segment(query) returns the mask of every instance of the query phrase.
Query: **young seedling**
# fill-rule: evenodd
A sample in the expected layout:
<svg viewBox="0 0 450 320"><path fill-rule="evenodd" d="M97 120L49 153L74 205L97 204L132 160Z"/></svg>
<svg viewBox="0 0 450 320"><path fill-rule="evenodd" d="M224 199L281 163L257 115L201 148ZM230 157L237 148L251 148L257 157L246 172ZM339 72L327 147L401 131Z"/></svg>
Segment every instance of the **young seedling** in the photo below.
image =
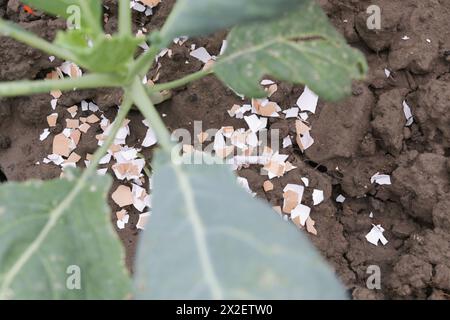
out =
<svg viewBox="0 0 450 320"><path fill-rule="evenodd" d="M52 44L9 22L0 19L0 33L47 53L75 63L91 72L79 78L0 83L0 97L26 95L61 90L113 87L123 88L123 100L109 135L93 156L87 169L82 174L68 170L64 179L45 182L8 183L0 187L0 290L0 298L204 298L345 298L345 292L329 268L302 235L293 227L282 222L266 204L252 199L236 185L234 175L223 165L186 165L173 150L170 134L153 105L166 97L164 92L213 74L235 91L247 97L259 98L267 95L258 83L266 75L288 82L305 84L324 99L337 100L350 93L352 80L363 78L367 68L363 55L346 45L345 41L329 24L325 15L313 0L284 0L272 1L250 0L179 0L161 30L151 33L146 39L132 35L130 0L119 0L119 31L111 36L104 34L102 26L102 4L100 0L22 0L26 5L70 20L74 11L79 10L79 28L59 32ZM106 197L112 179L95 175L96 167L112 143L132 105L136 106L149 122L157 136L160 149L155 152L153 163L153 214L147 229L141 237L136 262L134 286L123 265L123 251L110 225ZM232 27L227 39L228 47L210 69L199 71L178 80L149 87L141 82L158 55L175 37L204 35ZM68 266L77 265L81 271L81 287L77 290L68 290ZM138 47L145 39L150 42L150 49L134 59Z"/></svg>

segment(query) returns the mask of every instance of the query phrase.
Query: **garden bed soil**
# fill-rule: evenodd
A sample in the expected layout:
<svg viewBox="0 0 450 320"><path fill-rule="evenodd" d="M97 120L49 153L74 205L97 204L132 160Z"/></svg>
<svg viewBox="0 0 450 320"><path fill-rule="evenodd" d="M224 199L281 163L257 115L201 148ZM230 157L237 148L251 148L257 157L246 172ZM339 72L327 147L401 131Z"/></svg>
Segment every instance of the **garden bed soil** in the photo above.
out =
<svg viewBox="0 0 450 320"><path fill-rule="evenodd" d="M370 68L367 80L354 83L352 96L338 103L330 103L320 100L316 113L309 118L315 143L303 154L295 144L282 151L297 168L273 180L274 190L265 193L262 186L267 177L260 175L260 166L251 166L236 172L248 180L251 189L273 206L281 205L284 186L288 183L302 184L300 178L307 176L312 187L324 190L325 201L312 209L311 217L316 221L317 236L309 235L310 239L329 262L355 299L450 299L450 38L450 2L443 0L373 0L367 1L345 0L321 0L321 4L333 23L351 45L361 50L366 55ZM47 126L46 117L50 112L50 94L0 99L0 179L12 181L31 179L50 179L60 176L60 167L41 162L51 151L51 139L40 141L39 136ZM231 118L227 112L233 104L242 104L242 100L212 75L176 90L172 99L159 105L158 109L169 129L185 128L192 131L194 121L202 120L203 130L230 125L236 128L246 127L244 120ZM58 59L50 63L47 55L4 37L0 37L0 80L39 79L61 63ZM169 81L202 69L204 64L189 55L190 46L204 47L212 54L218 55L226 32L220 32L209 37L191 39L184 44L172 46L173 55L162 57L159 83ZM59 101L57 126L51 129L52 133L62 131L61 123L69 116L65 109L86 99L95 101L110 119L114 119L116 105L120 103L120 92L112 90L83 90L64 94ZM45 38L52 39L57 29L64 27L64 22L37 13L30 15L22 10L19 1L0 0L0 16L16 22ZM150 17L134 12L135 29L145 27L150 31L162 25L173 4L173 0L164 0ZM136 228L138 213L131 210L130 221L125 228L117 231L126 249L128 266L131 270L139 232ZM304 87L280 83L272 99L284 108L293 107ZM128 145L138 145L146 131L139 113L133 110L129 117L131 133L127 140ZM377 3L382 9L382 30L375 32L366 28L366 7ZM95 135L102 132L99 128L83 135L78 147L78 153L92 153L98 147ZM388 244L375 246L365 239L373 223L382 225ZM369 265L379 265L381 272L381 290L371 290L366 287ZM295 133L294 121L270 118L268 128L281 130L281 137ZM112 1L104 1L110 8L106 31L112 34L117 24L117 11ZM370 177L377 172L391 175L392 185L370 185ZM406 128L402 105L405 99L412 110L414 123ZM342 204L334 201L340 193L347 198ZM109 201L113 212L120 210L114 202ZM306 205L312 205L311 196L306 194ZM156 70L151 70L149 78L155 75ZM151 149L144 152L150 159ZM385 68L392 73L386 78ZM112 190L119 184L116 180ZM112 213L114 226L116 218Z"/></svg>

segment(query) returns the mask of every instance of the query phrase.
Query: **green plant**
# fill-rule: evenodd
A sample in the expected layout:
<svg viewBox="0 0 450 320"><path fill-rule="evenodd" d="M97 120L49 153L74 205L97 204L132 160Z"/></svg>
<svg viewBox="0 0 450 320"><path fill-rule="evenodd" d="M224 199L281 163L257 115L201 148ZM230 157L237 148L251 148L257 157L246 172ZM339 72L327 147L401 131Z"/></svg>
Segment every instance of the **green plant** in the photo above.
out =
<svg viewBox="0 0 450 320"><path fill-rule="evenodd" d="M281 80L306 84L322 97L332 100L340 99L351 91L351 80L363 77L367 67L362 54L347 46L343 38L330 26L324 13L312 0L247 1L233 0L179 0L163 28L149 35L150 49L135 59L136 48L143 40L132 35L129 0L119 0L119 31L110 38L103 33L101 23L102 13L100 0L22 0L28 5L68 19L67 6L76 5L81 9L81 28L58 33L53 44L45 41L9 22L0 20L0 32L35 48L78 64L91 72L80 78L0 83L0 96L14 96L77 88L120 87L124 90L123 102L108 138L91 159L91 164L83 173L69 171L64 179L44 182L7 183L0 187L0 298L13 298L171 298L345 298L344 291L330 270L303 236L293 227L282 222L267 205L252 199L236 185L231 171L221 165L184 165L171 153L173 146L169 133L154 106L160 92L180 86L213 73L234 90L248 97L263 97L266 93L258 86L262 76L270 75ZM153 214L151 222L141 238L137 257L134 286L122 263L123 251L111 227L105 198L110 185L110 178L97 176L95 170L133 104L141 111L157 134L160 149L155 152L152 167L154 171ZM227 49L211 69L195 73L178 80L149 87L143 85L141 80L151 66L157 54L171 42L174 37L203 35L232 26ZM82 290L66 290L66 267L73 264L80 266L83 273ZM223 195L234 201L224 205Z"/></svg>

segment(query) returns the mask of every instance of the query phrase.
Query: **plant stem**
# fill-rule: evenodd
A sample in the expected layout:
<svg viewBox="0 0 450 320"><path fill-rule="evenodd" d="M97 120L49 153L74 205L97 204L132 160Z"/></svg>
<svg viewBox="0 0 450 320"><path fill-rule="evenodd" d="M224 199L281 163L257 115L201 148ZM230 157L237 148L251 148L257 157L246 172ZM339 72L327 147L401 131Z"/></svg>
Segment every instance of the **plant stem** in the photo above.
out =
<svg viewBox="0 0 450 320"><path fill-rule="evenodd" d="M132 34L131 17L130 1L128 0L119 0L119 32L121 36L127 36Z"/></svg>
<svg viewBox="0 0 450 320"><path fill-rule="evenodd" d="M120 86L122 82L118 79L115 79L113 75L101 74L89 74L79 78L70 78L59 80L45 80L27 81L5 82L0 82L0 96L7 97L43 93L48 93L53 90L58 90L67 91L75 89L83 89L103 87L116 87Z"/></svg>
<svg viewBox="0 0 450 320"><path fill-rule="evenodd" d="M146 90L144 86L138 77L136 77L132 86L131 87L131 95L135 104L141 112L150 123L152 128L157 136L159 145L163 148L163 150L169 153L171 152L173 145L171 141L169 132L156 109L147 94Z"/></svg>
<svg viewBox="0 0 450 320"><path fill-rule="evenodd" d="M104 33L103 32L101 24L101 20L97 20L90 8L87 2L92 0L81 0L80 3L82 11L81 15L82 14L85 15L86 19L84 19L92 29L92 30L96 35Z"/></svg>
<svg viewBox="0 0 450 320"><path fill-rule="evenodd" d="M11 37L18 41L40 50L47 53L51 55L55 55L61 58L66 60L75 61L75 56L69 51L53 44L20 27L17 25L6 21L0 18L0 33L6 36Z"/></svg>
<svg viewBox="0 0 450 320"><path fill-rule="evenodd" d="M182 78L170 82L159 84L152 86L147 90L150 92L160 92L165 90L169 90L175 88L180 87L196 80L198 80L214 72L210 69L207 70L202 70L191 74Z"/></svg>
<svg viewBox="0 0 450 320"><path fill-rule="evenodd" d="M0 288L0 299L8 299L8 292L12 283L27 262L39 249L41 245L46 239L48 235L58 222L61 217L67 210L78 195L89 182L89 178L94 174L98 164L113 142L117 133L121 127L124 120L132 105L132 101L128 95L125 95L124 101L118 113L107 138L99 149L95 153L92 158L88 167L79 178L70 192L49 214L49 218L44 227L38 235L20 256L18 259L4 275L1 287Z"/></svg>
<svg viewBox="0 0 450 320"><path fill-rule="evenodd" d="M156 46L152 45L149 50L140 56L132 65L129 72L130 78L127 80L133 81L133 78L138 74L141 78L142 77L147 73L151 66L156 56L159 52L159 48Z"/></svg>

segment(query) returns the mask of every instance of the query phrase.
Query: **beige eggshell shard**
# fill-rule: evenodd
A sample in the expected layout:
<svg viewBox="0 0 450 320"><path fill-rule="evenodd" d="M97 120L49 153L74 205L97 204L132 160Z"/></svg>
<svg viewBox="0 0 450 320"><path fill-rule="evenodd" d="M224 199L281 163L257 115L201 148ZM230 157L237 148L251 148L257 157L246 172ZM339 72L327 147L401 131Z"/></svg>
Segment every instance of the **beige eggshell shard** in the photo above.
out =
<svg viewBox="0 0 450 320"><path fill-rule="evenodd" d="M285 172L285 165L274 161L269 161L264 167L265 170L271 172L274 176L279 177L283 176Z"/></svg>
<svg viewBox="0 0 450 320"><path fill-rule="evenodd" d="M78 110L78 106L75 105L69 108L67 108L67 110L71 116L73 118L76 114Z"/></svg>
<svg viewBox="0 0 450 320"><path fill-rule="evenodd" d="M268 180L266 180L263 184L263 188L265 192L272 191L274 188L273 183Z"/></svg>
<svg viewBox="0 0 450 320"><path fill-rule="evenodd" d="M80 159L81 161L81 155L80 157L77 153L73 152L72 152L68 158L63 162L66 163L77 163Z"/></svg>
<svg viewBox="0 0 450 320"><path fill-rule="evenodd" d="M315 221L310 217L309 216L306 220L305 225L306 223L306 230L310 233L314 235L317 235L317 231L314 226L315 225Z"/></svg>
<svg viewBox="0 0 450 320"><path fill-rule="evenodd" d="M60 78L59 77L58 72L55 71L51 71L53 72L49 72L46 76L46 79L52 80L56 80Z"/></svg>
<svg viewBox="0 0 450 320"><path fill-rule="evenodd" d="M268 97L271 97L278 89L278 88L277 84L273 84L269 86L270 87L266 89L267 93L268 93Z"/></svg>
<svg viewBox="0 0 450 320"><path fill-rule="evenodd" d="M70 151L71 140L64 135L65 134L59 133L61 134L56 135L53 140L53 154L61 155L62 156L67 157L70 155L71 149Z"/></svg>
<svg viewBox="0 0 450 320"><path fill-rule="evenodd" d="M299 198L298 193L295 193L297 192L290 190L288 190L283 193L284 202L283 205L283 211L286 213L291 213L292 210L297 206Z"/></svg>
<svg viewBox="0 0 450 320"><path fill-rule="evenodd" d="M306 150L308 148L314 143L314 139L311 137L310 132L311 128L309 127L301 121L300 120L296 120L296 140L297 144L302 151Z"/></svg>
<svg viewBox="0 0 450 320"><path fill-rule="evenodd" d="M293 220L298 217L300 225L305 226L306 221L309 216L311 209L308 207L304 205L299 203L291 212L291 217Z"/></svg>
<svg viewBox="0 0 450 320"><path fill-rule="evenodd" d="M205 132L202 132L198 134L197 137L199 142L202 143L209 137L209 134Z"/></svg>
<svg viewBox="0 0 450 320"><path fill-rule="evenodd" d="M126 179L124 178L139 176L140 172L139 168L138 166L131 163L117 163L112 166L112 168L118 178L121 180Z"/></svg>
<svg viewBox="0 0 450 320"><path fill-rule="evenodd" d="M234 132L235 131L233 127L231 126L225 126L227 127L222 127L221 130L224 136L228 138L230 138Z"/></svg>
<svg viewBox="0 0 450 320"><path fill-rule="evenodd" d="M82 132L84 133L88 133L87 132L91 126L90 125L86 123L82 123L79 127L78 129Z"/></svg>
<svg viewBox="0 0 450 320"><path fill-rule="evenodd" d="M152 8L156 6L160 3L161 3L161 0L138 0L148 6L152 7Z"/></svg>
<svg viewBox="0 0 450 320"><path fill-rule="evenodd" d="M82 72L80 68L76 65L72 63L70 66L70 77L73 78L77 78L82 76Z"/></svg>
<svg viewBox="0 0 450 320"><path fill-rule="evenodd" d="M76 129L71 132L70 137L73 141L75 145L78 145L79 142L81 137L81 132L78 130Z"/></svg>
<svg viewBox="0 0 450 320"><path fill-rule="evenodd" d="M117 212L116 211L116 216L118 220L123 220L127 214L127 211L124 209L121 210Z"/></svg>
<svg viewBox="0 0 450 320"><path fill-rule="evenodd" d="M86 122L92 124L99 122L101 120L94 114L91 115L86 118Z"/></svg>
<svg viewBox="0 0 450 320"><path fill-rule="evenodd" d="M276 114L277 108L277 104L273 102L269 102L264 105L258 100L256 99L252 99L252 104L255 109L257 114L268 117L273 115Z"/></svg>
<svg viewBox="0 0 450 320"><path fill-rule="evenodd" d="M54 90L49 93L53 96L51 97L54 97L56 99L60 98L62 96L62 92L59 90Z"/></svg>
<svg viewBox="0 0 450 320"><path fill-rule="evenodd" d="M310 130L310 126L309 128L306 124L299 120L296 120L295 124L296 128L296 131L298 135L308 133Z"/></svg>
<svg viewBox="0 0 450 320"><path fill-rule="evenodd" d="M230 109L227 111L230 116L233 117L234 117L236 113L240 108L240 106L236 104L232 106L231 109Z"/></svg>
<svg viewBox="0 0 450 320"><path fill-rule="evenodd" d="M109 148L109 152L113 153L113 154L120 151L121 149L120 145L114 144Z"/></svg>
<svg viewBox="0 0 450 320"><path fill-rule="evenodd" d="M150 216L150 213L144 213L139 215L139 219L136 225L137 228L140 229L144 230Z"/></svg>
<svg viewBox="0 0 450 320"><path fill-rule="evenodd" d="M56 126L57 121L58 117L58 114L57 113L53 113L48 116L47 117L47 122L49 126L49 127L53 127Z"/></svg>
<svg viewBox="0 0 450 320"><path fill-rule="evenodd" d="M66 119L66 127L72 129L76 129L78 128L80 124L78 123L80 123L78 119Z"/></svg>
<svg viewBox="0 0 450 320"><path fill-rule="evenodd" d="M122 185L120 185L113 193L111 197L112 197L113 201L120 207L124 207L133 204L133 196L130 188L126 186Z"/></svg>

